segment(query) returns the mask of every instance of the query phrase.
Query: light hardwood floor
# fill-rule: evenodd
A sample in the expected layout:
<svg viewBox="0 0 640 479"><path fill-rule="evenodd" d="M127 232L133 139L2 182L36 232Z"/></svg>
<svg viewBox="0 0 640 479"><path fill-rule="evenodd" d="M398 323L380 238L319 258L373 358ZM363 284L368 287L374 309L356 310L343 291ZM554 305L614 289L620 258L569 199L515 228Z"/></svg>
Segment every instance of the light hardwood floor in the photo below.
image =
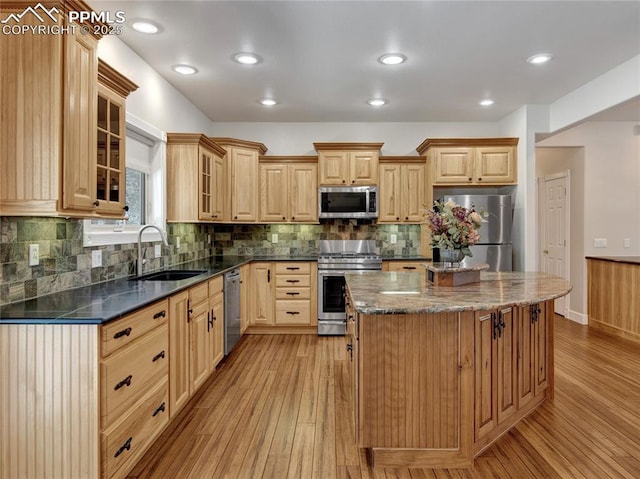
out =
<svg viewBox="0 0 640 479"><path fill-rule="evenodd" d="M640 478L640 344L576 324L556 316L555 345L556 390L554 402L547 402L476 459L473 470L385 469L368 467L363 452L353 447L349 381L344 338L307 336L246 336L182 416L177 424L162 435L131 473L130 477L149 478L355 478L595 478Z"/></svg>

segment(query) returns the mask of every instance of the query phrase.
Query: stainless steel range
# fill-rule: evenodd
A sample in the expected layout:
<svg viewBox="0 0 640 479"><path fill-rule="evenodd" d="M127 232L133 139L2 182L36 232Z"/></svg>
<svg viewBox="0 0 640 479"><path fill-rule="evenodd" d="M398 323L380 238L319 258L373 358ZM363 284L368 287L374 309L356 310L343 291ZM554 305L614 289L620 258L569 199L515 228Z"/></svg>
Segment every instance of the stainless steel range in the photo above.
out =
<svg viewBox="0 0 640 479"><path fill-rule="evenodd" d="M345 273L364 273L382 270L382 261L380 255L376 253L375 240L320 240L319 245L318 268L318 335L344 335L346 328L345 295Z"/></svg>

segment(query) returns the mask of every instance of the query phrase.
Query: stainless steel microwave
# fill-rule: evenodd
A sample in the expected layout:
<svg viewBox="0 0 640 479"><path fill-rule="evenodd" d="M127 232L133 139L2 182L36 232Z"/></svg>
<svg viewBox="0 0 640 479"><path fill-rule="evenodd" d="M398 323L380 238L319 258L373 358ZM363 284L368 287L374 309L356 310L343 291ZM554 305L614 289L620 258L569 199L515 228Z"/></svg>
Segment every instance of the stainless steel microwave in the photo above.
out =
<svg viewBox="0 0 640 479"><path fill-rule="evenodd" d="M378 186L322 186L319 189L319 218L336 218L373 219L378 217Z"/></svg>

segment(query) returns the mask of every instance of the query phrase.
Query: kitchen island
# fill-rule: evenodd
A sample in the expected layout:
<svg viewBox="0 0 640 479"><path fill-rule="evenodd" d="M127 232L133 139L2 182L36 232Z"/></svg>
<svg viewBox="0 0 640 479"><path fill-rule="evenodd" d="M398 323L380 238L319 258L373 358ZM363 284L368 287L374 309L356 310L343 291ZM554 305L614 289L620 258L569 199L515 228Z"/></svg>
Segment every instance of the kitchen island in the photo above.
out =
<svg viewBox="0 0 640 479"><path fill-rule="evenodd" d="M348 303L347 348L352 354L352 373L356 439L359 447L365 448L371 465L394 467L471 468L475 457L545 400L553 398L553 301L571 291L571 285L564 279L541 273L481 273L481 282L457 287L436 287L426 281L425 273L377 272L346 276Z"/></svg>

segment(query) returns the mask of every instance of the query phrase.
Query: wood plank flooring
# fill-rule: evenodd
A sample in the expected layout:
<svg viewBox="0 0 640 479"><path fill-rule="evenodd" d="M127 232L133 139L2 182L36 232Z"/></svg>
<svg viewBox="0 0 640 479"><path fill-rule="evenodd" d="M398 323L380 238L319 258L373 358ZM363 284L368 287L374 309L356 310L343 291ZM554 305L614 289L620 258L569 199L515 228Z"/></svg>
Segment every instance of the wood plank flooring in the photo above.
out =
<svg viewBox="0 0 640 479"><path fill-rule="evenodd" d="M350 390L344 338L307 336L247 336L182 414L178 422L161 436L130 474L130 478L270 478L375 479L506 478L640 478L640 343L629 341L600 330L589 329L556 316L555 339L556 390L554 402L547 402L476 459L473 470L444 470L368 467L363 451L354 447L350 403Z"/></svg>

